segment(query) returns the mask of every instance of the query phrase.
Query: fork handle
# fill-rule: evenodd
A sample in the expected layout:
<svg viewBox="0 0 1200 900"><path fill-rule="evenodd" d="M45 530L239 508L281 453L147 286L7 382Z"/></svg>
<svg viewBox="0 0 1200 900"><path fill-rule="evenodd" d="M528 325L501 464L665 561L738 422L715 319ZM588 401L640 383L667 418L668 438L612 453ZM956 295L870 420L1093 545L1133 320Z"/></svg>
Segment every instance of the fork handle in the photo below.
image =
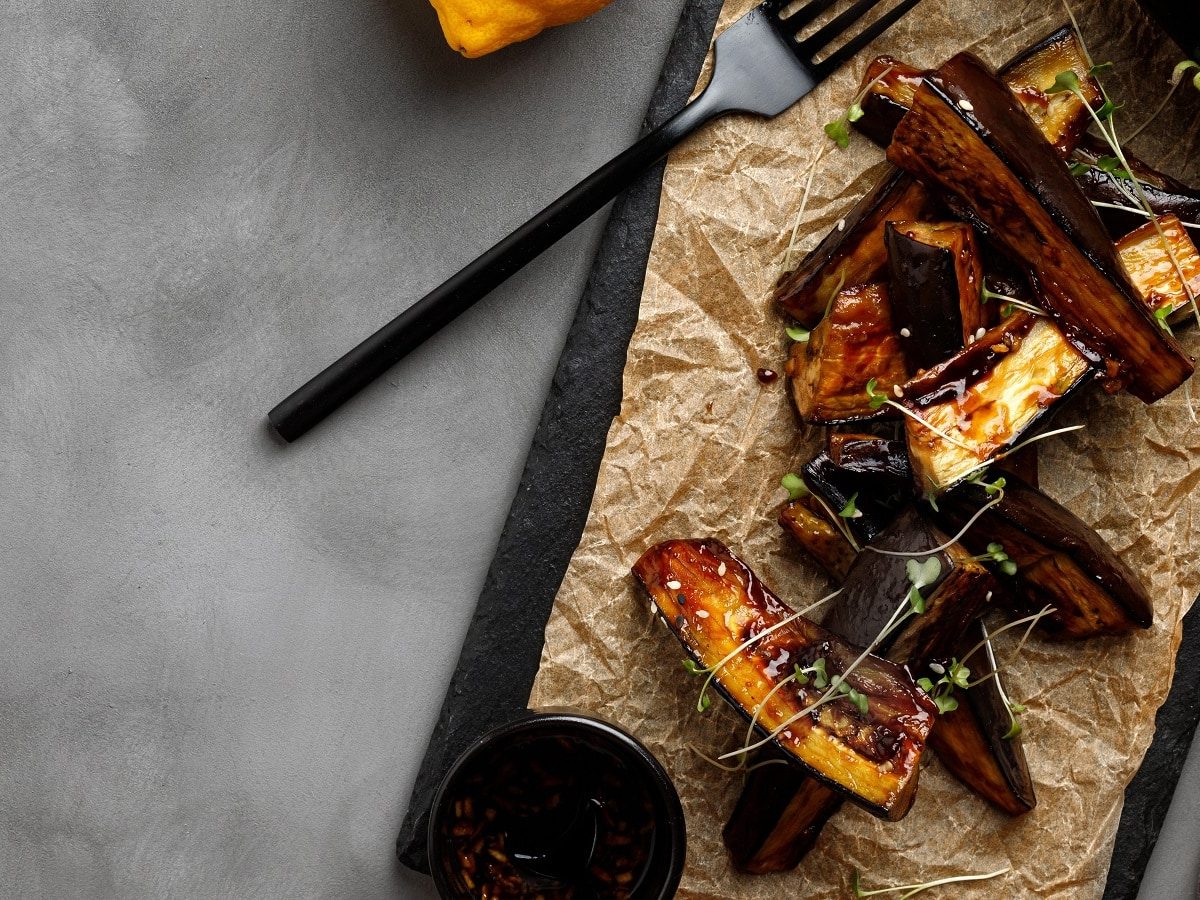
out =
<svg viewBox="0 0 1200 900"><path fill-rule="evenodd" d="M521 226L302 386L270 411L267 423L282 440L290 442L300 437L381 374L592 215L626 188L636 177L697 128L731 109L720 90L707 90L684 109L575 186Z"/></svg>

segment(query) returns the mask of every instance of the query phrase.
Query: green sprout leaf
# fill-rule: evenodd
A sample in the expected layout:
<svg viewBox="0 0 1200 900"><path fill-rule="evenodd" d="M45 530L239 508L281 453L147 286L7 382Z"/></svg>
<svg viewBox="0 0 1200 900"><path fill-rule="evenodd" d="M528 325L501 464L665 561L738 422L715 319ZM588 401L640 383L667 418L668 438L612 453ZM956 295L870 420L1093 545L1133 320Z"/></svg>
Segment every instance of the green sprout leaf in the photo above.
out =
<svg viewBox="0 0 1200 900"><path fill-rule="evenodd" d="M942 694L944 695L935 696L933 700L940 714L944 714L956 710L959 704L957 699L951 694Z"/></svg>
<svg viewBox="0 0 1200 900"><path fill-rule="evenodd" d="M1128 170L1122 167L1120 160L1114 156L1102 156L1095 162L1095 167L1118 178L1131 181L1132 177Z"/></svg>
<svg viewBox="0 0 1200 900"><path fill-rule="evenodd" d="M848 499L842 510L838 513L839 517L846 519L854 519L861 518L863 514L860 510L858 510L856 505L859 494L856 492Z"/></svg>
<svg viewBox="0 0 1200 900"><path fill-rule="evenodd" d="M789 338L800 343L808 343L811 336L811 331L798 325L785 327L785 331Z"/></svg>
<svg viewBox="0 0 1200 900"><path fill-rule="evenodd" d="M1168 303L1155 309L1153 315L1156 320L1161 327L1170 334L1174 333L1168 321L1168 317L1173 313L1172 304Z"/></svg>
<svg viewBox="0 0 1200 900"><path fill-rule="evenodd" d="M707 693L702 693L699 699L698 708L700 712L705 712L711 707L711 699Z"/></svg>
<svg viewBox="0 0 1200 900"><path fill-rule="evenodd" d="M850 699L864 716L868 714L869 710L869 703L865 695L852 688L848 688L847 695Z"/></svg>
<svg viewBox="0 0 1200 900"><path fill-rule="evenodd" d="M1075 72L1071 70L1069 70L1058 73L1053 84L1047 91L1048 94L1060 93L1064 92L1081 93L1082 89L1079 79Z"/></svg>
<svg viewBox="0 0 1200 900"><path fill-rule="evenodd" d="M1022 704L1014 702L1010 702L1008 705L1011 712L1015 715L1021 714L1027 711L1027 707Z"/></svg>
<svg viewBox="0 0 1200 900"><path fill-rule="evenodd" d="M916 588L926 587L934 583L941 574L942 568L941 562L935 555L920 562L915 559L909 559L906 564L906 574L911 584Z"/></svg>
<svg viewBox="0 0 1200 900"><path fill-rule="evenodd" d="M704 674L706 670L700 668L694 660L690 659L685 659L683 662L683 667L688 674L694 676Z"/></svg>
<svg viewBox="0 0 1200 900"><path fill-rule="evenodd" d="M781 485L788 493L790 500L796 500L807 496L810 492L802 478L797 473L787 473L781 480Z"/></svg>
<svg viewBox="0 0 1200 900"><path fill-rule="evenodd" d="M1000 569L1005 575L1014 576L1017 574L1018 568L1017 564L1011 560L1006 560L1000 564Z"/></svg>
<svg viewBox="0 0 1200 900"><path fill-rule="evenodd" d="M794 678L797 684L803 686L808 684L810 680L809 675L797 663L794 667Z"/></svg>
<svg viewBox="0 0 1200 900"><path fill-rule="evenodd" d="M1117 110L1123 107L1124 104L1116 104L1110 99L1106 99L1100 108L1094 113L1102 122L1110 119Z"/></svg>
<svg viewBox="0 0 1200 900"><path fill-rule="evenodd" d="M847 110L846 119L850 122L856 122L863 118L865 113L860 103L856 102L851 105Z"/></svg>
<svg viewBox="0 0 1200 900"><path fill-rule="evenodd" d="M1014 718L1010 729L1001 738L1005 740L1010 740L1020 735L1023 731L1023 727L1020 721Z"/></svg>
<svg viewBox="0 0 1200 900"><path fill-rule="evenodd" d="M1183 79L1188 71L1192 69L1200 70L1200 64L1192 60L1184 60L1175 66L1169 83L1173 86L1178 85ZM1200 71L1198 71L1196 78L1200 78Z"/></svg>
<svg viewBox="0 0 1200 900"><path fill-rule="evenodd" d="M869 399L869 405L872 410L877 410L890 401L887 394L878 390L878 382L877 378L871 378L866 385L866 393Z"/></svg>
<svg viewBox="0 0 1200 900"><path fill-rule="evenodd" d="M932 694L934 690L934 684L930 678L926 677L922 677L917 680L918 685L925 693Z"/></svg>
<svg viewBox="0 0 1200 900"><path fill-rule="evenodd" d="M1077 161L1071 161L1068 167L1073 177L1080 177L1086 174L1090 169L1092 167L1085 163Z"/></svg>
<svg viewBox="0 0 1200 900"><path fill-rule="evenodd" d="M850 140L850 136L846 118L842 118L825 124L823 129L825 133L839 148L844 149L848 148Z"/></svg>
<svg viewBox="0 0 1200 900"><path fill-rule="evenodd" d="M919 615L924 613L926 609L926 602L924 598L917 587L912 587L907 596L908 602L913 613Z"/></svg>
<svg viewBox="0 0 1200 900"><path fill-rule="evenodd" d="M1093 65L1089 68L1089 75L1096 76L1110 73L1115 70L1115 63L1110 61Z"/></svg>

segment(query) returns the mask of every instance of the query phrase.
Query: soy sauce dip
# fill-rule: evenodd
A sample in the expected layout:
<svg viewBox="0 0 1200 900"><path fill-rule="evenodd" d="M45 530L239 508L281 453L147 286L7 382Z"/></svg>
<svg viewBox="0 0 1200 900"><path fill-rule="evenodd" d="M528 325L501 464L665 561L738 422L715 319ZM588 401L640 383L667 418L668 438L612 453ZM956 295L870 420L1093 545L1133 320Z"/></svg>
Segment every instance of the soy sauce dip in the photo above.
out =
<svg viewBox="0 0 1200 900"><path fill-rule="evenodd" d="M431 865L443 898L487 900L536 897L545 900L636 900L672 897L683 861L683 823L673 789L650 753L614 726L579 716L535 717L469 752L448 776L439 793L430 830Z"/></svg>

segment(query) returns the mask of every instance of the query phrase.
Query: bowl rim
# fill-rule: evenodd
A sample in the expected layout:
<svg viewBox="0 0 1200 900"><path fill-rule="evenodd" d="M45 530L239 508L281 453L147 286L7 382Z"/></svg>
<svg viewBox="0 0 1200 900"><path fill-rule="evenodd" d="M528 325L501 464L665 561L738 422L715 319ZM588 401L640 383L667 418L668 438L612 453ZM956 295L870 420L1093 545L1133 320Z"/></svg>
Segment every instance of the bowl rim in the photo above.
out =
<svg viewBox="0 0 1200 900"><path fill-rule="evenodd" d="M528 711L490 730L471 742L447 770L433 796L427 830L427 852L431 873L440 897L444 900L460 900L461 895L453 892L442 869L436 849L440 822L445 813L445 796L456 778L469 764L494 745L515 735L544 733L553 734L556 726L566 725L576 730L591 731L615 742L643 767L649 778L650 786L662 803L664 814L656 826L666 832L671 867L657 895L637 896L636 900L670 900L675 896L686 861L686 823L678 792L662 764L644 744L618 724L594 714L565 709L542 709Z"/></svg>

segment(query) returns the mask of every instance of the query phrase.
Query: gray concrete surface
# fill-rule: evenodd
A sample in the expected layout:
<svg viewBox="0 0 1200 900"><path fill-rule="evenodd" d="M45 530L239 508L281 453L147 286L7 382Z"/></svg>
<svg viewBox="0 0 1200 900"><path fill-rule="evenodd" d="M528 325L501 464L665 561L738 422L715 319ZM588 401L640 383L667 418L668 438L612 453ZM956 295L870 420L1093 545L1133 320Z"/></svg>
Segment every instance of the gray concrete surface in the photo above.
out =
<svg viewBox="0 0 1200 900"><path fill-rule="evenodd" d="M396 870L392 846L405 801L512 494L602 222L594 221L405 363L329 426L287 451L272 445L259 426L265 411L289 390L634 138L683 0L624 0L588 21L487 59L465 61L447 49L426 0L204 0L188 4L138 0L19 0L5 5L0 30L0 833L0 897L432 897L426 882Z"/></svg>
<svg viewBox="0 0 1200 900"><path fill-rule="evenodd" d="M488 59L467 62L446 50L425 0L209 0L181 4L131 0L13 0L0 27L0 897L431 898L429 884L397 869L391 847L406 797L512 492L599 231L597 219L432 342L326 427L287 451L272 445L259 427L263 413L296 384L634 137L682 0L623 0L589 21ZM1193 763L1184 806L1173 809L1154 885L1193 884L1195 851L1187 832L1200 796L1200 771Z"/></svg>

